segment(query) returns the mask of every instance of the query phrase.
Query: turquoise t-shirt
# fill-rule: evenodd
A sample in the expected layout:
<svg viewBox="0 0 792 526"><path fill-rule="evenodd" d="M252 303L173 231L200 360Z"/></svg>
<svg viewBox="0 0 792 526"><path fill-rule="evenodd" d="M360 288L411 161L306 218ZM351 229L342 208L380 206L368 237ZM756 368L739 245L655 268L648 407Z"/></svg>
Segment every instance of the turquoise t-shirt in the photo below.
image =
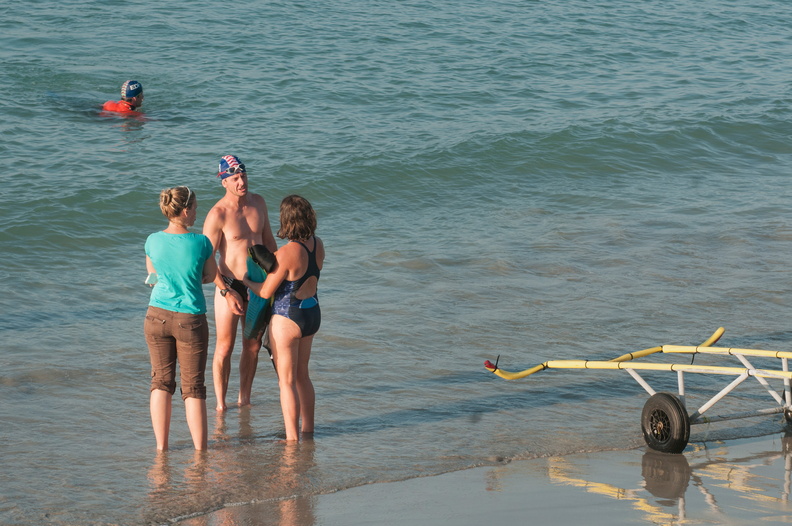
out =
<svg viewBox="0 0 792 526"><path fill-rule="evenodd" d="M202 289L202 274L204 265L207 259L212 256L213 248L209 239L205 235L193 233L172 234L161 231L151 234L147 239L145 245L145 253L151 259L159 279L152 289L149 305L180 313L201 314L206 313L206 302Z"/></svg>

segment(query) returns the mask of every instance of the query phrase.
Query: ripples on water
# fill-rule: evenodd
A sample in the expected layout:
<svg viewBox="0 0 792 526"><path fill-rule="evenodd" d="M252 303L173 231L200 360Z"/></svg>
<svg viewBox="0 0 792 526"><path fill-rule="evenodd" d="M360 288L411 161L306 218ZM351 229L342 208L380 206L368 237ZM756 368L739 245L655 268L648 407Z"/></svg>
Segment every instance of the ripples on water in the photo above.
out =
<svg viewBox="0 0 792 526"><path fill-rule="evenodd" d="M0 55L3 59L0 153L6 160L0 227L3 267L0 433L3 461L0 523L155 523L227 504L325 492L364 483L426 475L507 459L641 445L638 417L645 398L634 381L611 373L549 373L527 380L506 383L483 370L482 361L500 355L503 368L521 369L551 358L605 358L663 343L696 343L724 324L728 346L784 348L790 339L785 308L790 229L785 192L790 165L789 20L780 2L624 4L580 2L398 3L240 3L219 8L213 2L108 5L74 1L52 6L17 2L0 8ZM141 331L147 292L142 285L144 236L164 226L155 202L160 188L187 183L199 194L199 219L221 194L212 172L220 154L236 152L251 169L251 186L268 198L273 224L280 197L301 192L315 204L328 253L322 288L325 318L314 358L319 424L316 443L283 447L274 374L264 362L255 385L256 405L213 422L212 450L195 459L178 405L172 425L174 452L154 456L146 406L148 363ZM96 109L129 76L146 86L145 122L101 117ZM774 432L779 424L767 419L721 436ZM711 378L696 379L704 394L720 387ZM754 406L747 393L733 401L737 409ZM657 385L673 390L674 379L658 374Z"/></svg>

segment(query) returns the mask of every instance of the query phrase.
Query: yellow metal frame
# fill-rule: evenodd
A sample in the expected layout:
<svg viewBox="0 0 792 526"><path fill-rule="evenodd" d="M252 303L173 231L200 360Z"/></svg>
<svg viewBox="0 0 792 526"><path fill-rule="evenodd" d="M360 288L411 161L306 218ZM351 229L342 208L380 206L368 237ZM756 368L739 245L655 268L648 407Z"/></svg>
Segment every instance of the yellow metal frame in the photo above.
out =
<svg viewBox="0 0 792 526"><path fill-rule="evenodd" d="M783 378L792 379L792 372L780 370L756 369L740 367L708 366L685 364L643 363L633 361L656 353L735 355L780 358L792 358L792 352L786 352L765 350L710 347L717 342L726 330L721 326L704 342L698 346L663 345L625 354L614 359L605 361L587 360L550 360L525 370L517 372L511 372L501 369L487 361L485 367L498 376L507 380L521 379L546 369L593 369L616 370L622 369L668 371L678 371L711 374L738 375L744 374L765 378Z"/></svg>
<svg viewBox="0 0 792 526"><path fill-rule="evenodd" d="M487 360L484 365L489 371L506 380L521 379L547 369L584 369L623 370L627 372L652 396L656 393L636 371L640 370L661 371L674 371L678 376L680 401L685 405L684 373L694 373L728 375L737 376L735 380L696 411L690 415L690 424L749 417L783 412L788 421L792 422L792 374L788 366L788 361L792 356L792 352L752 349L711 347L723 336L725 329L721 327L699 346L663 345L625 354L607 361L587 360L550 360L519 372L506 371ZM774 408L745 413L705 418L701 415L748 377L755 377L766 389L778 405ZM731 356L736 357L744 367L735 367L670 363L654 363L640 362L636 360L656 353L675 354L705 354ZM780 358L783 366L779 369L761 369L753 367L746 357ZM784 380L785 400L768 385L767 378Z"/></svg>

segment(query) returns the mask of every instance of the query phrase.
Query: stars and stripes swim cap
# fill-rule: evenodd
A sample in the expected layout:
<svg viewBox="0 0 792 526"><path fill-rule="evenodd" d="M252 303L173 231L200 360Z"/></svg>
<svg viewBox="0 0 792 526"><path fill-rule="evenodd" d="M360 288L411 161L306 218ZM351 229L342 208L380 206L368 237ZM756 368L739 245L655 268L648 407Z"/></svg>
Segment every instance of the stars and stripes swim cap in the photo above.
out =
<svg viewBox="0 0 792 526"><path fill-rule="evenodd" d="M135 97L139 95L143 92L142 84L135 80L128 80L123 83L121 90L121 96L124 98L131 98Z"/></svg>
<svg viewBox="0 0 792 526"><path fill-rule="evenodd" d="M239 158L233 155L227 155L222 157L219 163L219 171L217 176L222 180L228 177L236 174L240 172L246 172L245 166L239 159Z"/></svg>

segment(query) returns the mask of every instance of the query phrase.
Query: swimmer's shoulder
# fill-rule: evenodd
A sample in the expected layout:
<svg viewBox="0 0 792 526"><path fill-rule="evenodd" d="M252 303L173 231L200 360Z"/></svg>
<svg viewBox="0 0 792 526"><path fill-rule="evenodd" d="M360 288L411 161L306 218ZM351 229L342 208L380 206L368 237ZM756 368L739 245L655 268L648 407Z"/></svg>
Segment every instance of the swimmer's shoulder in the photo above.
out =
<svg viewBox="0 0 792 526"><path fill-rule="evenodd" d="M266 210L267 208L265 198L260 194L254 193L250 193L248 197L250 198L250 204L258 208Z"/></svg>
<svg viewBox="0 0 792 526"><path fill-rule="evenodd" d="M210 209L207 214L205 221L205 225L210 224L215 224L222 225L225 221L228 212L227 207L224 203L224 199L219 199Z"/></svg>

